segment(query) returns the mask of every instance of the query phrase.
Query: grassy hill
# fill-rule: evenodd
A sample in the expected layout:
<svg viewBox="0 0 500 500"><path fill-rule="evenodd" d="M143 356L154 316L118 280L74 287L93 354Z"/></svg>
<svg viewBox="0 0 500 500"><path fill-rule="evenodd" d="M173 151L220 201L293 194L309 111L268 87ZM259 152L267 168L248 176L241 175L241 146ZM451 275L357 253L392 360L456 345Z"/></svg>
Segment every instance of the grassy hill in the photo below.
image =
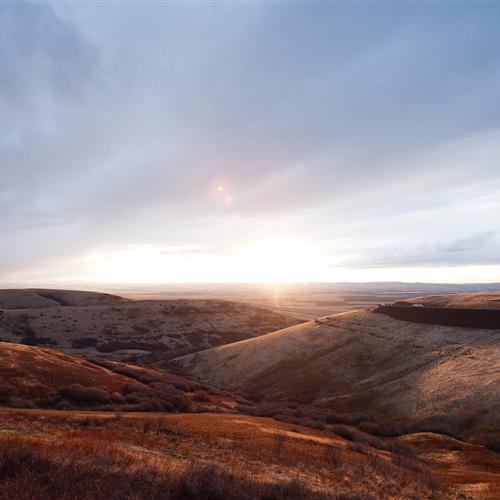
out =
<svg viewBox="0 0 500 500"><path fill-rule="evenodd" d="M412 303L418 303L423 304L428 307L466 308L500 309L500 292L487 292L465 293L454 294L432 295L407 299L401 302Z"/></svg>
<svg viewBox="0 0 500 500"><path fill-rule="evenodd" d="M103 359L91 361L78 356L62 353L52 349L0 342L0 405L22 408L36 408L75 409L115 411L191 411L202 406L207 409L227 410L234 407L236 403L231 395L179 375L167 371L135 366Z"/></svg>
<svg viewBox="0 0 500 500"><path fill-rule="evenodd" d="M358 446L346 439L321 431L261 418L231 414L123 415L119 418L102 414L88 415L71 412L57 413L45 411L14 413L0 410L3 426L9 433L0 440L0 459L3 469L9 468L10 474L0 474L0 487L14 498L39 498L82 499L86 500L134 498L149 499L161 498L182 499L195 498L255 500L265 498L280 500L319 500L349 498L433 498L452 499L458 496L443 480L434 477L428 466L417 458L396 457L378 450Z"/></svg>
<svg viewBox="0 0 500 500"><path fill-rule="evenodd" d="M69 355L52 350L30 346L0 342L0 375L1 387L5 394L5 387L10 386L14 396L18 398L31 399L42 398L55 391L65 386L77 383L83 386L99 388L110 392L121 391L132 379L121 375L78 357Z"/></svg>
<svg viewBox="0 0 500 500"><path fill-rule="evenodd" d="M129 300L116 295L105 293L82 291L47 289L0 289L0 309L29 309L53 307L68 306L82 306L105 305L116 304L126 302Z"/></svg>
<svg viewBox="0 0 500 500"><path fill-rule="evenodd" d="M497 330L481 330L409 323L366 311L354 311L295 326L256 338L196 353L177 359L175 363L202 380L220 386L256 392L271 400L291 400L324 405L343 411L370 415L379 421L390 421L420 429L432 429L472 439L489 439L498 431L500 410L500 336Z"/></svg>
<svg viewBox="0 0 500 500"><path fill-rule="evenodd" d="M324 408L290 403L256 403L236 394L220 390L170 372L103 360L96 362L38 347L0 343L0 431L0 488L19 498L148 498L156 498L168 492L169 498L243 498L308 499L357 498L433 498L454 499L466 494L474 498L493 498L500 481L500 456L481 446L430 433L410 433L400 437L382 436L376 422L368 422ZM15 393L6 393L6 386L13 388ZM29 402L32 409L21 409Z"/></svg>
<svg viewBox="0 0 500 500"><path fill-rule="evenodd" d="M259 306L223 300L202 300L130 301L117 296L85 292L59 291L41 296L40 291L22 290L13 294L9 291L3 291L4 302L10 305L9 309L0 309L0 340L30 345L49 346L68 352L83 354L88 356L105 355L114 359L135 361L139 359L151 362L168 359L187 353L256 336L299 323L300 319L287 315L274 312ZM14 304L23 304L22 309L13 309Z"/></svg>

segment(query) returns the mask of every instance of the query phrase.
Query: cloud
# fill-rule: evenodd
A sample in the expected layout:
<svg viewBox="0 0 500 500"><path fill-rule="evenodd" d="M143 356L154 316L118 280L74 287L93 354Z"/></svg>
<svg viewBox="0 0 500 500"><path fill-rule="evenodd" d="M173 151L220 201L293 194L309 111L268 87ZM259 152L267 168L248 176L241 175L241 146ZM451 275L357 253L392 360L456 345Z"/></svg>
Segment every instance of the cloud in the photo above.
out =
<svg viewBox="0 0 500 500"><path fill-rule="evenodd" d="M188 248L215 248L221 253L247 239L272 230L305 235L332 255L340 252L327 244L332 232L352 228L351 251L360 256L374 244L361 220L376 212L386 242L395 242L409 261L416 241L432 241L440 231L452 244L456 236L441 229L437 220L405 232L406 244L389 227L395 211L404 211L413 222L430 206L454 206L453 192L464 190L471 198L493 190L499 175L500 105L497 98L500 75L498 57L500 8L496 5L426 5L260 4L187 4L101 5L58 3L6 5L0 13L0 226L4 239L0 272L31 272L48 260L77 258L94 248L150 244ZM223 201L214 197L209 188L217 178L227 179L230 189ZM452 262L452 251L431 242L432 262ZM488 261L480 247L457 251L464 261ZM492 213L475 214L483 218L486 232L494 223ZM475 243L457 241L456 249Z"/></svg>
<svg viewBox="0 0 500 500"><path fill-rule="evenodd" d="M487 245L494 243L496 236L496 232L492 231L488 231L475 234L471 235L467 237L457 239L441 247L443 251L452 253L457 252L468 252L483 248ZM499 260L500 263L500 257Z"/></svg>
<svg viewBox="0 0 500 500"><path fill-rule="evenodd" d="M469 236L452 240L444 243L438 242L431 244L420 245L410 250L406 248L396 248L388 252L386 247L372 250L371 254L347 263L351 267L381 268L427 267L444 266L485 265L500 265L500 242L497 237L497 233L493 231L470 234Z"/></svg>

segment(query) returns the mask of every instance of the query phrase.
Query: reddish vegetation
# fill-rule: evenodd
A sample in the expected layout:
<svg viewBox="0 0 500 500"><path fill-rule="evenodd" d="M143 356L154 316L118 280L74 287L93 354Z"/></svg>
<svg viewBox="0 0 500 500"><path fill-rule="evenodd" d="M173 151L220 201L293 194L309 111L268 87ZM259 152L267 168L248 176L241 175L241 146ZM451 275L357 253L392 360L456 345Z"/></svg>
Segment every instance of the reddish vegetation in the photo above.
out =
<svg viewBox="0 0 500 500"><path fill-rule="evenodd" d="M498 493L500 489L500 454L488 450L484 447L467 443L445 436L427 433L409 435L403 438L428 465L442 482L471 497L485 499L498 499Z"/></svg>
<svg viewBox="0 0 500 500"><path fill-rule="evenodd" d="M373 359L378 355L395 359L389 348L400 347L414 365L428 335L421 335L408 347L408 329L401 344L396 326L366 313L319 319L306 325L213 351L221 354L212 384L226 372L226 387L237 386L238 377L254 376L252 383L238 385L249 390L245 395L207 385L187 376L164 370L161 363L145 367L99 358L90 360L46 349L0 342L0 412L0 499L178 499L310 499L495 498L500 486L500 444L488 416L477 404L466 407L476 413L462 414L457 399L457 387L447 387L460 418L453 423L444 411L424 419L382 419L372 412L377 402L387 404L389 394L375 391L380 385L376 379L381 369ZM350 407L333 398L321 398L314 404L305 404L314 389L323 397L346 389L345 376L369 378L370 384ZM202 310L182 301L175 305L177 318L189 318ZM24 343L44 340L30 332L30 322L20 317ZM479 432L486 447L456 439L452 436L477 437ZM56 301L61 309L72 309L62 303L66 298L43 295L38 298ZM189 359L202 367L208 353L200 353ZM238 312L241 306L223 302L223 312ZM289 402L284 395L291 386L300 396ZM259 346L258 355L237 358L237 354L249 354L251 346ZM91 337L84 337L80 347L97 346ZM468 349L460 360L461 368L471 358ZM433 350L443 330L433 331ZM477 369L475 383L487 392ZM440 362L449 344L440 344ZM131 306L128 311L133 317L142 310ZM430 362L426 362L404 372L413 373ZM393 399L391 414L402 408ZM448 432L448 437L421 430ZM457 352L454 346L451 361L456 364ZM444 370L458 378L456 369ZM280 390L274 402L269 396ZM267 372L258 374L261 363ZM459 332L449 332L456 341ZM488 413L494 414L494 399ZM284 352L293 357L280 359Z"/></svg>
<svg viewBox="0 0 500 500"><path fill-rule="evenodd" d="M81 409L123 411L165 411L170 412L187 411L198 408L203 404L208 408L219 409L234 406L234 401L216 389L172 373L105 360L91 362L75 356L59 353L52 350L14 344L0 343L0 405L32 408ZM208 388L213 396L205 393Z"/></svg>
<svg viewBox="0 0 500 500"><path fill-rule="evenodd" d="M336 435L278 422L266 418L221 414L195 414L161 415L127 414L114 416L108 414L34 410L3 410L0 446L0 478L2 489L15 498L176 498L297 498L455 498L454 494L442 487L422 462L365 446L356 446Z"/></svg>
<svg viewBox="0 0 500 500"><path fill-rule="evenodd" d="M50 392L61 388L69 384L78 383L85 386L93 386L112 392L121 390L130 382L127 378L78 357L61 353L50 349L0 342L0 379L4 384L8 383L16 388L16 394L22 398L34 398L46 396Z"/></svg>

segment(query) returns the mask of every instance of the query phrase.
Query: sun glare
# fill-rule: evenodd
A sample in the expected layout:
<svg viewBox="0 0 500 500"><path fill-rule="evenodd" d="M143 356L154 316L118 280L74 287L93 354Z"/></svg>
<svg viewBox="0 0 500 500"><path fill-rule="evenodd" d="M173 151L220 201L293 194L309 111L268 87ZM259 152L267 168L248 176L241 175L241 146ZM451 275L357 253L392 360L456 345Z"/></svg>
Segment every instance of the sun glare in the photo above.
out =
<svg viewBox="0 0 500 500"><path fill-rule="evenodd" d="M308 248L304 245L296 241L278 240L264 240L251 244L242 251L238 258L238 266L244 270L245 281L272 282L302 281L307 279L311 274L314 264L314 260Z"/></svg>
<svg viewBox="0 0 500 500"><path fill-rule="evenodd" d="M133 246L105 251L94 251L88 255L84 266L80 266L81 271L85 270L87 275L74 278L114 282L176 282L180 281L197 282L256 282L275 283L309 281L311 277L318 274L318 259L307 245L296 240L274 239L252 241L241 247L225 254L215 256L206 251L185 247L170 248L153 245Z"/></svg>

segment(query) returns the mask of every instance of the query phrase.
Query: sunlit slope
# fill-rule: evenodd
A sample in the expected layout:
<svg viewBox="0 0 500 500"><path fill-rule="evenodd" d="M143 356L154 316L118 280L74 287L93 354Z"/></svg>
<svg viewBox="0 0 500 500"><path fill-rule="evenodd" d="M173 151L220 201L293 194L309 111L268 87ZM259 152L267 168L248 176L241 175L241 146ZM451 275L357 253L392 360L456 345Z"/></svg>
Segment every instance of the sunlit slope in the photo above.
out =
<svg viewBox="0 0 500 500"><path fill-rule="evenodd" d="M404 300L403 302L412 303L418 303L423 304L428 307L468 308L500 309L500 291L495 292L485 292L467 293L453 294L433 295L422 297L418 297Z"/></svg>
<svg viewBox="0 0 500 500"><path fill-rule="evenodd" d="M409 323L366 311L357 311L336 315L317 322L310 322L253 339L211 349L175 360L197 377L218 385L260 392L270 399L291 399L326 404L342 411L360 412L382 418L394 420L428 422L461 435L479 433L497 428L500 411L500 331L449 327Z"/></svg>
<svg viewBox="0 0 500 500"><path fill-rule="evenodd" d="M133 380L77 357L48 349L30 346L0 342L0 383L3 388L7 383L14 388L19 396L28 398L43 396L49 392L71 384L77 383L89 387L97 387L111 392L121 390L126 384L130 384Z"/></svg>

